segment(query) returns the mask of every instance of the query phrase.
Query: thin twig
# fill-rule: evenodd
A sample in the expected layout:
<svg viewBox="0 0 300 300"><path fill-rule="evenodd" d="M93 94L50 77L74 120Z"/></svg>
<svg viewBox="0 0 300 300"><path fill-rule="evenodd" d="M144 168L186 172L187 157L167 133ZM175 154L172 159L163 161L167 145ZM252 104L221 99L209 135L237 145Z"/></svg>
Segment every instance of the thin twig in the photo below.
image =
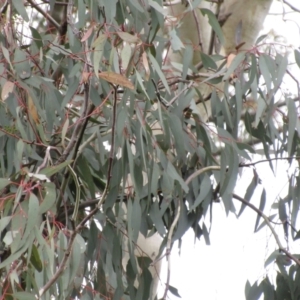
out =
<svg viewBox="0 0 300 300"><path fill-rule="evenodd" d="M168 102L168 106L171 106L179 97L179 96L187 90L191 88L194 83L192 80L187 86L183 89L172 99Z"/></svg>
<svg viewBox="0 0 300 300"><path fill-rule="evenodd" d="M98 212L99 208L105 200L109 190L110 184L110 180L112 176L112 169L114 149L115 141L114 143L115 138L114 135L115 131L117 98L117 88L114 87L115 90L114 93L113 120L112 129L111 147L110 156L107 175L107 182L103 193L96 207L77 225L75 229L72 233L70 237L69 243L66 250L62 260L57 269L55 273L52 277L39 291L39 297L41 297L56 281L62 273L66 267L66 264L70 256L76 236L80 232L83 227L92 217L94 215Z"/></svg>
<svg viewBox="0 0 300 300"><path fill-rule="evenodd" d="M112 168L114 155L115 147L115 129L116 125L117 109L117 87L114 87L114 98L113 109L112 128L111 147L110 151L108 169L107 174L107 183L105 188L104 193L107 193L109 188L112 175ZM99 209L104 201L104 198L102 197L99 201L97 206Z"/></svg>
<svg viewBox="0 0 300 300"><path fill-rule="evenodd" d="M72 18L73 15L72 14L73 1L71 0L68 1L67 14L67 22L71 29L74 35L78 38L80 38L81 33L75 26L73 21ZM85 62L86 64L86 61Z"/></svg>
<svg viewBox="0 0 300 300"><path fill-rule="evenodd" d="M23 140L21 141L29 145L34 145L46 148L49 146L45 144L44 144L41 142L37 142L23 139L23 138L11 132L6 130L0 125L0 132L2 132L6 135L10 136L18 140Z"/></svg>
<svg viewBox="0 0 300 300"><path fill-rule="evenodd" d="M253 166L260 163L268 162L276 160L287 160L300 159L300 156L294 156L290 157L279 157L275 158L265 159L250 163L241 163L240 162L239 167L244 167Z"/></svg>
<svg viewBox="0 0 300 300"><path fill-rule="evenodd" d="M209 44L208 55L212 55L214 50L216 36L215 32L211 27L211 34ZM221 2L218 1L216 11L216 15L219 21L219 18ZM203 66L204 65L200 66L200 65L197 68L199 71ZM220 25L221 27L223 26L221 25Z"/></svg>
<svg viewBox="0 0 300 300"><path fill-rule="evenodd" d="M89 105L90 91L90 84L87 79L87 81L83 83L84 89L84 98L82 114L77 122L69 143L63 153L56 162L55 165L57 165L65 161L73 150L73 154L72 159L73 160L72 167L74 170L78 156L78 150L82 141L85 130L88 123L89 118L95 107L93 103ZM59 211L63 195L69 180L70 174L70 169L66 169L60 191L60 194L56 204L57 208L57 211ZM90 63L90 59L87 53L87 45L85 42L84 46L85 60L86 61L84 69L88 74L90 72L90 68L89 63ZM78 207L79 203L76 203L76 207Z"/></svg>
<svg viewBox="0 0 300 300"><path fill-rule="evenodd" d="M164 293L163 299L166 299L169 286L171 271L171 262L170 258L172 242L172 237L176 226L179 220L181 209L181 201L179 198L178 202L178 206L176 214L168 232L166 250L166 256L168 264L166 287ZM222 168L218 166L209 166L198 170L192 174L187 178L185 182L187 185L195 178L205 172L213 170L219 170Z"/></svg>
<svg viewBox="0 0 300 300"><path fill-rule="evenodd" d="M298 94L298 98L300 98L300 84L296 77L287 69L286 71L289 76L296 82Z"/></svg>
<svg viewBox="0 0 300 300"><path fill-rule="evenodd" d="M172 236L176 226L179 220L181 209L181 199L178 199L178 206L176 214L174 219L170 227L167 239L166 254L167 264L168 262L167 271L167 276L166 285L164 293L163 299L166 299L169 288L169 285L171 273L171 258L170 253L171 255Z"/></svg>
<svg viewBox="0 0 300 300"><path fill-rule="evenodd" d="M285 0L283 0L283 4L284 3L290 7L290 8L296 12L300 12L300 9L297 8L293 5L287 1Z"/></svg>
<svg viewBox="0 0 300 300"><path fill-rule="evenodd" d="M36 3L32 0L28 0L28 3L30 3L34 9L35 9L40 13L48 20L49 20L54 27L59 31L61 30L61 26L60 25L51 15L46 12Z"/></svg>
<svg viewBox="0 0 300 300"><path fill-rule="evenodd" d="M69 143L62 154L59 158L55 163L54 165L58 165L65 161L72 151L78 142L79 140L78 138L81 132L81 130L83 126L84 125L82 121L86 121L84 123L88 122L87 121L87 117L88 115L86 107L86 103L88 103L89 95L89 89L85 83L84 85L84 106L85 108L82 113L80 118L77 122Z"/></svg>
<svg viewBox="0 0 300 300"><path fill-rule="evenodd" d="M201 34L201 30L197 14L196 13L195 9L193 9L192 12L195 22L198 36L199 43L198 41L200 47L200 51L203 52L203 44Z"/></svg>
<svg viewBox="0 0 300 300"><path fill-rule="evenodd" d="M286 256L290 258L292 260L299 266L300 266L300 260L298 259L283 247L280 240L269 219L264 213L252 204L243 198L235 194L232 194L233 198L240 201L241 202L245 205L249 207L253 210L260 216L262 217L271 231L279 248L279 252L280 251L286 254Z"/></svg>
<svg viewBox="0 0 300 300"><path fill-rule="evenodd" d="M66 161L71 152L74 151L72 159L73 160L72 167L73 169L76 163L77 157L77 152L81 143L83 136L84 131L87 125L89 117L91 112L94 108L93 104L91 104L90 109L86 108L89 100L89 84L85 83L84 87L84 108L80 118L77 123L73 132L72 136L68 145L61 156L57 160L54 165L57 165ZM66 169L60 191L61 191L56 205L57 207L57 211L59 211L62 199L64 192L69 180L69 169Z"/></svg>

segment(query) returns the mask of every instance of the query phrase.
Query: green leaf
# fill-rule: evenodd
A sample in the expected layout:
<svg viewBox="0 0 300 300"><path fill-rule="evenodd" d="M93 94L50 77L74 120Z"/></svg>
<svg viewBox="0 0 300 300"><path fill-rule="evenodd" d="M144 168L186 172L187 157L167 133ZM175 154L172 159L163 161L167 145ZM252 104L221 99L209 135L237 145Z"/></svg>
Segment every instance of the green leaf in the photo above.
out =
<svg viewBox="0 0 300 300"><path fill-rule="evenodd" d="M93 63L94 71L96 76L98 77L99 68L100 64L103 54L104 48L107 38L108 37L104 34L100 34L95 40L92 45L93 48L94 46Z"/></svg>
<svg viewBox="0 0 300 300"><path fill-rule="evenodd" d="M241 52L239 53L238 53L231 63L223 78L223 80L227 80L233 75L235 71L246 58L246 56L245 52Z"/></svg>
<svg viewBox="0 0 300 300"><path fill-rule="evenodd" d="M18 251L13 253L6 259L0 263L0 268L3 268L10 265L13 262L17 261L20 257L27 249L29 245L29 239L24 246L19 250Z"/></svg>
<svg viewBox="0 0 300 300"><path fill-rule="evenodd" d="M46 191L45 196L41 203L39 207L39 214L41 215L44 213L49 211L53 208L55 208L56 196L56 192L54 183L44 183L45 193Z"/></svg>
<svg viewBox="0 0 300 300"><path fill-rule="evenodd" d="M254 169L254 175L246 191L244 198L246 201L250 202L252 196L257 186L259 180L256 172ZM246 205L244 204L242 204L240 211L238 214L238 217L241 216L242 213L246 207Z"/></svg>
<svg viewBox="0 0 300 300"><path fill-rule="evenodd" d="M148 0L149 5L155 9L155 10L163 15L165 15L165 12L162 6L158 3L152 0Z"/></svg>
<svg viewBox="0 0 300 300"><path fill-rule="evenodd" d="M295 102L291 99L287 99L288 117L288 143L287 147L288 155L291 156L293 155L292 150L293 146L293 142L296 125L298 119L296 105L295 107Z"/></svg>
<svg viewBox="0 0 300 300"><path fill-rule="evenodd" d="M158 75L164 86L169 94L170 94L170 91L169 86L165 77L157 61L152 55L149 50L148 53L147 53L150 60L154 69Z"/></svg>
<svg viewBox="0 0 300 300"><path fill-rule="evenodd" d="M160 234L162 236L164 236L166 232L166 230L162 219L161 212L159 208L159 205L157 201L156 201L151 205L150 210L150 215L151 219L154 224L156 229Z"/></svg>
<svg viewBox="0 0 300 300"><path fill-rule="evenodd" d="M12 0L13 5L17 11L26 22L29 22L29 19L25 8L24 3L23 1L16 0Z"/></svg>
<svg viewBox="0 0 300 300"><path fill-rule="evenodd" d="M0 178L0 191L4 188L12 182L8 179L4 178Z"/></svg>
<svg viewBox="0 0 300 300"><path fill-rule="evenodd" d="M182 70L182 78L186 78L187 74L188 74L189 68L192 63L193 59L194 49L189 45L185 45L184 53L183 56L183 60L182 65L183 63ZM180 102L178 101L180 104L181 102L180 100Z"/></svg>
<svg viewBox="0 0 300 300"><path fill-rule="evenodd" d="M180 293L179 295L178 289L170 285L169 284L168 289L171 293L172 294L177 297L180 298L181 298Z"/></svg>
<svg viewBox="0 0 300 300"><path fill-rule="evenodd" d="M266 192L264 188L261 195L261 196L259 208L260 211L263 212L266 202ZM257 228L258 228L259 221L261 218L261 217L258 213L257 216L255 226L254 232L257 232Z"/></svg>
<svg viewBox="0 0 300 300"><path fill-rule="evenodd" d="M171 46L174 52L175 51L179 51L184 48L185 48L185 47L180 39L177 34L176 30L174 29L173 29L169 32L170 38Z"/></svg>
<svg viewBox="0 0 300 300"><path fill-rule="evenodd" d="M15 51L14 56L14 62L15 70L22 80L27 79L31 76L31 70L29 62L25 52L17 48Z"/></svg>
<svg viewBox="0 0 300 300"><path fill-rule="evenodd" d="M204 68L208 69L217 70L218 67L214 60L208 55L202 52L200 54L202 63L203 63Z"/></svg>
<svg viewBox="0 0 300 300"><path fill-rule="evenodd" d="M117 34L122 40L128 43L137 44L137 43L141 43L141 41L138 37L127 32L118 31Z"/></svg>
<svg viewBox="0 0 300 300"><path fill-rule="evenodd" d="M8 49L4 47L4 46L1 42L1 48L3 55L8 63L9 63L11 70L14 70L12 63L11 65L10 55ZM14 0L16 1L18 0Z"/></svg>
<svg viewBox="0 0 300 300"><path fill-rule="evenodd" d="M300 68L300 51L296 49L294 50L295 60L296 62L299 68Z"/></svg>
<svg viewBox="0 0 300 300"><path fill-rule="evenodd" d="M257 282L255 282L250 288L248 293L246 295L246 300L255 300L259 299L263 291L262 292L262 287L257 285Z"/></svg>
<svg viewBox="0 0 300 300"><path fill-rule="evenodd" d="M43 265L40 257L39 254L37 247L36 248L35 244L32 244L31 254L30 261L37 271L40 272L43 270Z"/></svg>
<svg viewBox="0 0 300 300"><path fill-rule="evenodd" d="M35 295L28 292L17 292L13 294L15 298L16 297L19 300L36 300L36 299Z"/></svg>
<svg viewBox="0 0 300 300"><path fill-rule="evenodd" d="M232 192L236 183L238 172L238 157L236 151L231 147L226 145L224 150L222 151L221 156L221 174L220 191L221 197L223 194L227 194L232 193Z"/></svg>
<svg viewBox="0 0 300 300"><path fill-rule="evenodd" d="M259 67L265 81L267 87L267 91L270 91L271 89L272 80L271 77L270 72L267 65L266 58L266 57L262 55L262 56L259 57Z"/></svg>
<svg viewBox="0 0 300 300"><path fill-rule="evenodd" d="M287 71L288 63L288 59L287 54L282 57L280 54L277 54L276 57L276 61L280 60L279 61L279 65L276 74L277 72L277 77L275 82L274 83L277 89L281 85L283 78Z"/></svg>
<svg viewBox="0 0 300 300"><path fill-rule="evenodd" d="M169 125L172 131L174 137L174 141L178 157L180 159L184 161L185 161L186 153L185 149L184 148L184 143L181 142L184 140L184 133L182 128L182 124L179 118L175 115L170 113L168 117L169 121Z"/></svg>
<svg viewBox="0 0 300 300"><path fill-rule="evenodd" d="M166 171L169 176L175 180L177 180L181 185L181 186L185 192L188 192L189 189L187 185L183 180L181 176L180 176L171 162L168 162Z"/></svg>
<svg viewBox="0 0 300 300"><path fill-rule="evenodd" d="M284 200L280 199L279 202L278 208L279 212L279 218L282 223L284 223L288 220L288 216L286 210L286 206Z"/></svg>
<svg viewBox="0 0 300 300"><path fill-rule="evenodd" d="M215 15L211 10L203 8L200 9L200 10L204 17L206 15L208 16L209 24L210 24L212 28L215 32L218 37L219 40L222 45L224 45L225 41L223 34L222 29Z"/></svg>
<svg viewBox="0 0 300 300"><path fill-rule="evenodd" d="M28 209L28 218L24 234L22 238L24 240L31 234L34 227L40 225L40 218L41 216L39 214L39 202L35 194L31 193L30 193Z"/></svg>
<svg viewBox="0 0 300 300"><path fill-rule="evenodd" d="M200 192L196 199L194 203L189 209L190 211L194 209L201 204L201 203L206 197L210 191L211 189L211 184L209 176L208 176L205 174L201 182L200 188Z"/></svg>
<svg viewBox="0 0 300 300"><path fill-rule="evenodd" d="M80 235L76 235L76 236L73 248L72 249L70 260L70 267L69 280L71 283L74 279L77 273L79 267L82 262L83 257L82 254L84 252L85 248L84 242L82 237Z"/></svg>
<svg viewBox="0 0 300 300"><path fill-rule="evenodd" d="M257 102L257 108L255 117L255 121L253 125L255 127L257 127L260 121L263 120L263 116L267 108L268 108L265 100L261 98L259 98Z"/></svg>
<svg viewBox="0 0 300 300"><path fill-rule="evenodd" d="M258 227L256 231L257 232L261 230L259 229L261 229L267 225L266 221L264 220ZM270 215L268 218L269 221L273 221L274 218L279 216L276 214L272 214L274 215Z"/></svg>
<svg viewBox="0 0 300 300"><path fill-rule="evenodd" d="M10 223L12 216L5 216L1 218L0 221L0 235L3 231L7 226Z"/></svg>
<svg viewBox="0 0 300 300"><path fill-rule="evenodd" d="M39 174L43 174L50 178L53 175L57 173L63 169L70 164L71 164L72 160L68 160L56 166L53 166L42 169L39 173Z"/></svg>

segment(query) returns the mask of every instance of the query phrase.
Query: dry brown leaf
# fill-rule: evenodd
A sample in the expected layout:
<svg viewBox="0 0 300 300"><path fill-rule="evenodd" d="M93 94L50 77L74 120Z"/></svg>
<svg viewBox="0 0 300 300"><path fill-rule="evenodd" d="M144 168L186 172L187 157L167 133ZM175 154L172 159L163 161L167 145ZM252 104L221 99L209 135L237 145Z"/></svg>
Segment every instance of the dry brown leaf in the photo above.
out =
<svg viewBox="0 0 300 300"><path fill-rule="evenodd" d="M127 78L120 74L109 71L105 71L98 74L100 79L101 78L113 84L118 85L129 88L129 89L133 90L134 88L134 86Z"/></svg>
<svg viewBox="0 0 300 300"><path fill-rule="evenodd" d="M28 94L28 109L29 113L36 124L39 124L40 123L39 118L37 111L37 110L33 101L29 93Z"/></svg>
<svg viewBox="0 0 300 300"><path fill-rule="evenodd" d="M82 79L83 83L87 83L90 75L91 74L87 72L83 72L82 75Z"/></svg>
<svg viewBox="0 0 300 300"><path fill-rule="evenodd" d="M12 93L14 88L14 83L9 81L6 81L3 86L1 94L1 97L2 101L5 101L9 95L9 93Z"/></svg>

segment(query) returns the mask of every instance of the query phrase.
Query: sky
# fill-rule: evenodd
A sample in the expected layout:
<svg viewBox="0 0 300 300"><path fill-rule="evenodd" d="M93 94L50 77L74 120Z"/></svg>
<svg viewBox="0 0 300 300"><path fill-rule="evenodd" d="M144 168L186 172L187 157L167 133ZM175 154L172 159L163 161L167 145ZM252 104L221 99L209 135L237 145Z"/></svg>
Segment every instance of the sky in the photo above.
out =
<svg viewBox="0 0 300 300"><path fill-rule="evenodd" d="M269 229L264 227L258 233L254 233L256 214L248 208L238 220L232 213L228 217L222 204L214 203L212 228L210 238L211 245L207 247L203 238L195 243L192 230L183 237L180 256L177 245L173 246L171 257L171 277L170 284L177 288L182 300L198 299L213 300L222 300L226 299L237 300L245 299L245 286L247 279L252 284L257 280L262 279L268 271L272 273L276 268L275 264L270 264L266 270L263 265L266 259L277 247ZM262 33L272 33L276 36L282 36L278 40L277 50L284 44L290 46L289 53L300 46L300 22L299 13L290 13L290 9L280 1L275 1L272 6L270 14L266 19ZM293 171L286 162L280 161L277 165L276 177L272 172L267 163L258 164L256 168L262 180L262 185L267 191L267 206L265 210L266 215L271 214L271 205L278 200L278 196L285 197L287 188L287 172ZM243 179L238 182L235 192L243 197L246 189L252 178L252 171L248 168L242 175ZM166 263L164 259L159 290L159 297L163 295L165 286L166 274ZM295 83L286 78L284 87L293 93L297 92ZM261 189L250 200L254 205L259 206ZM291 250L300 253L300 247L297 242L290 245ZM285 245L282 228L276 227L282 243ZM300 9L300 1L290 0L288 1ZM299 69L291 65L290 69L300 75ZM180 299L168 293L168 300ZM253 157L253 161L263 159L258 155ZM286 12L282 17L283 6ZM238 211L239 203L235 203ZM206 218L206 225L210 221Z"/></svg>

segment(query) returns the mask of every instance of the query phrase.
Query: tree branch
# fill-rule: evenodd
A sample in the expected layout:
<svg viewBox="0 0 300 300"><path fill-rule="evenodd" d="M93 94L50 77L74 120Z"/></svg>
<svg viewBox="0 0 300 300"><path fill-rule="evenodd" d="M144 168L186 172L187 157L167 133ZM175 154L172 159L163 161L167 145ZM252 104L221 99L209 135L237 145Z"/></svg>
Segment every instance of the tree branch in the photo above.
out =
<svg viewBox="0 0 300 300"><path fill-rule="evenodd" d="M59 33L61 29L61 26L51 15L46 12L33 0L27 0L31 5L31 6L45 17L58 31Z"/></svg>
<svg viewBox="0 0 300 300"><path fill-rule="evenodd" d="M260 216L262 217L271 231L279 248L280 251L286 254L286 256L290 258L292 260L299 266L300 266L300 260L298 259L283 247L279 238L276 232L272 226L271 222L270 222L268 217L260 210L252 204L243 198L235 194L233 194L233 198L241 202L245 205L249 207L253 210Z"/></svg>
<svg viewBox="0 0 300 300"><path fill-rule="evenodd" d="M260 163L268 162L276 160L285 160L300 159L300 156L294 156L290 157L281 157L266 159L261 160L251 163L241 163L240 162L239 167L244 167L253 166Z"/></svg>
<svg viewBox="0 0 300 300"><path fill-rule="evenodd" d="M202 41L201 30L197 14L196 13L195 9L193 9L192 12L195 22L198 36L199 43L198 41L200 47L200 51L203 52L203 45Z"/></svg>
<svg viewBox="0 0 300 300"><path fill-rule="evenodd" d="M172 241L172 237L176 226L179 220L181 209L181 201L179 198L178 204L178 208L176 214L168 232L166 250L166 255L168 266L166 286L164 293L163 299L166 299L169 286L171 271L171 262L170 258ZM187 178L185 182L187 185L195 178L205 172L213 170L219 170L222 168L218 166L209 166L198 170L192 174Z"/></svg>
<svg viewBox="0 0 300 300"><path fill-rule="evenodd" d="M114 96L112 128L111 148L110 153L110 158L108 163L107 182L103 193L96 207L77 225L75 229L72 233L70 237L69 243L62 260L57 269L55 273L52 277L39 291L39 297L41 297L54 283L59 277L64 270L67 262L70 256L72 249L77 233L79 233L84 226L92 217L92 216L96 214L103 203L108 193L110 185L110 180L112 176L111 171L112 173L113 155L115 150L114 148L115 142L114 144L115 136L114 138L115 130L116 117L117 95L117 89L118 88L114 87Z"/></svg>
<svg viewBox="0 0 300 300"><path fill-rule="evenodd" d="M288 6L293 10L296 12L300 12L300 9L297 8L286 0L283 0L283 4L284 3Z"/></svg>

